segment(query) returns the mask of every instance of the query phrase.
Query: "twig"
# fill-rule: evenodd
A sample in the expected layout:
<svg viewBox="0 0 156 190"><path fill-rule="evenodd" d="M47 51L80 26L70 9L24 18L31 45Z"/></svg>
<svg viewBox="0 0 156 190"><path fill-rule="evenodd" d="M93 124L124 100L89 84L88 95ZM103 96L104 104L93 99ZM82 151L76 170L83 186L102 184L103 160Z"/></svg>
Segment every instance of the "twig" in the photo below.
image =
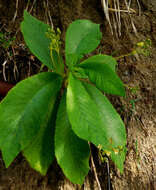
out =
<svg viewBox="0 0 156 190"><path fill-rule="evenodd" d="M17 81L17 77L19 74L18 69L16 63L17 62L14 62L14 66L13 71L15 80Z"/></svg>
<svg viewBox="0 0 156 190"><path fill-rule="evenodd" d="M120 37L121 35L121 16L120 11L118 12L116 12L116 17L118 28L118 33ZM119 0L116 1L116 6L115 4L114 2L114 6L116 9L120 10L120 5ZM116 8L116 7L117 7L118 8Z"/></svg>
<svg viewBox="0 0 156 190"><path fill-rule="evenodd" d="M7 61L6 59L2 65L3 67L3 75L4 81L7 81L5 72L5 68Z"/></svg>
<svg viewBox="0 0 156 190"><path fill-rule="evenodd" d="M101 0L101 1L103 8L104 13L109 24L112 35L113 35L113 31L112 26L110 20L108 8L108 0Z"/></svg>
<svg viewBox="0 0 156 190"><path fill-rule="evenodd" d="M17 77L19 74L18 70L15 59L15 54L14 47L12 45L13 58L14 67L13 70L15 80L17 81ZM11 58L10 59L11 61Z"/></svg>
<svg viewBox="0 0 156 190"><path fill-rule="evenodd" d="M110 175L110 171L109 164L109 160L108 159L106 163L107 165L108 180L108 190L111 190Z"/></svg>
<svg viewBox="0 0 156 190"><path fill-rule="evenodd" d="M127 8L129 15L129 16L133 30L136 35L137 35L137 30L132 19L131 15L130 14L130 10L131 0L130 0L128 4L127 0L125 0L125 4Z"/></svg>
<svg viewBox="0 0 156 190"><path fill-rule="evenodd" d="M95 177L99 190L102 190L98 177L96 169L93 158L92 153L91 154L91 158L90 156L91 160L91 163ZM90 149L91 151L91 146L89 142Z"/></svg>
<svg viewBox="0 0 156 190"><path fill-rule="evenodd" d="M139 11L139 17L141 14L141 7L139 1L140 0L137 0L138 7Z"/></svg>
<svg viewBox="0 0 156 190"><path fill-rule="evenodd" d="M126 9L120 9L120 1L118 0L110 0L112 1L106 0L101 0L101 5L102 3L104 13L107 21L108 21L112 35L115 33L116 37L121 36L121 17L120 13L128 13L128 14L130 18L131 23L133 30L137 36L137 31L133 21L131 17L131 14L136 14L136 10L130 8L132 0L124 0L125 6L126 4ZM139 16L141 13L141 7L139 1L140 0L136 0L138 5L139 12ZM111 18L109 14L110 12L114 12L116 14L112 14L112 16ZM111 22L112 20L112 24ZM113 23L113 27L112 25Z"/></svg>
<svg viewBox="0 0 156 190"><path fill-rule="evenodd" d="M124 10L118 9L108 8L108 10L114 12L118 12L131 13L136 13L136 11L135 10L131 8L128 10Z"/></svg>
<svg viewBox="0 0 156 190"><path fill-rule="evenodd" d="M52 28L54 28L54 27L50 13L49 6L49 1L47 0L47 9L48 15L50 22Z"/></svg>
<svg viewBox="0 0 156 190"><path fill-rule="evenodd" d="M18 0L16 0L16 9L12 22L14 23L17 16L18 4Z"/></svg>
<svg viewBox="0 0 156 190"><path fill-rule="evenodd" d="M29 12L30 13L31 13L36 2L36 0L34 0Z"/></svg>
<svg viewBox="0 0 156 190"><path fill-rule="evenodd" d="M95 165L93 159L92 154L91 157L91 162L94 173L95 177L99 190L102 190L99 180L97 174Z"/></svg>

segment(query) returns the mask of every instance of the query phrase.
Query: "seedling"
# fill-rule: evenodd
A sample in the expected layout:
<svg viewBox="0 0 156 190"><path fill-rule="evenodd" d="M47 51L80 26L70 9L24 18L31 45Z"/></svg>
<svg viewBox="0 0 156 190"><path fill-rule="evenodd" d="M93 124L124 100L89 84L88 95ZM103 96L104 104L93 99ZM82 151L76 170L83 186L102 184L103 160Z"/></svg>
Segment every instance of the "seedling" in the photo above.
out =
<svg viewBox="0 0 156 190"><path fill-rule="evenodd" d="M123 164L125 159L126 149L126 132L123 122L118 114L103 92L116 95L125 96L125 90L122 82L115 72L116 60L110 56L99 54L82 61L83 56L91 52L99 45L102 35L98 25L88 20L77 20L70 24L66 32L65 47L65 64L61 55L60 30L54 31L47 25L38 20L25 11L24 14L24 20L21 25L21 29L26 43L29 48L32 52L42 63L48 67L51 72L45 72L37 74L18 83L7 95L0 105L0 146L6 167L8 167L18 154L22 152L25 157L34 169L45 175L49 166L56 156L57 161L64 173L73 183L82 184L89 170L89 166L90 150L88 142L92 143L106 152L109 152L109 156L114 162L118 169L123 173Z"/></svg>
<svg viewBox="0 0 156 190"><path fill-rule="evenodd" d="M146 56L150 56L151 54L151 47L152 43L150 39L146 39L145 41L139 42L137 43L134 51L132 52L135 54L140 54Z"/></svg>
<svg viewBox="0 0 156 190"><path fill-rule="evenodd" d="M118 57L115 57L116 60L120 60L119 59L133 55L143 55L147 57L151 55L151 49L152 43L150 39L146 39L145 41L138 42L135 46L134 48L130 53L122 55Z"/></svg>
<svg viewBox="0 0 156 190"><path fill-rule="evenodd" d="M135 95L136 94L138 93L140 89L139 86L133 86L135 87L129 86L127 84L127 87L130 91L130 93Z"/></svg>

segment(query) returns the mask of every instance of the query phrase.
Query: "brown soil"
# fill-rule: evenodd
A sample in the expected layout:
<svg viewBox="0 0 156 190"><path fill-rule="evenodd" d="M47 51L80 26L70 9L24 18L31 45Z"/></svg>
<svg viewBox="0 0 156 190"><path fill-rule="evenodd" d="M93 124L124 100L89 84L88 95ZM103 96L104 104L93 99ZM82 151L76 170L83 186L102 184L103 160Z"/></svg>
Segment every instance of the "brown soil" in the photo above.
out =
<svg viewBox="0 0 156 190"><path fill-rule="evenodd" d="M0 81L6 81L14 84L23 79L38 72L40 68L40 63L28 50L25 45L19 29L19 25L22 19L23 12L24 8L28 7L32 14L45 22L50 24L50 18L48 13L50 13L54 26L59 28L63 31L62 38L64 41L65 32L69 23L76 19L81 18L89 19L97 23L101 23L101 30L103 33L103 38L99 47L94 53L112 54L116 56L129 53L137 42L150 38L152 42L151 56L130 56L119 60L118 68L118 72L121 78L128 88L126 98L113 97L109 97L112 102L122 117L125 123L127 131L127 148L128 150L125 165L124 174L122 175L116 170L110 161L111 190L156 190L156 53L156 5L155 0L140 0L141 12L141 16L137 13L130 16L137 30L137 33L134 32L129 15L126 12L121 14L122 27L121 28L121 38L111 34L109 26L103 13L100 0L71 0L61 1L53 0L45 1L38 0L33 6L33 1L28 4L26 1L19 1L17 9L17 15L14 22L13 18L16 12L16 1L12 1L0 0L0 32L7 33L7 38L15 36L16 38L12 45L7 49L1 46L0 53ZM54 190L60 189L64 190L77 189L94 190L98 189L94 174L91 169L82 187L70 183L65 177L55 161L50 168L46 176L42 176L31 168L23 156L20 154L7 170L5 167L2 158L0 160L0 190ZM93 154L98 176L103 190L108 189L107 178L107 170L106 163L101 163L98 158L96 148ZM133 1L132 7L137 11L138 10L137 1ZM2 64L6 61L5 70ZM136 144L138 144L138 148L136 150Z"/></svg>

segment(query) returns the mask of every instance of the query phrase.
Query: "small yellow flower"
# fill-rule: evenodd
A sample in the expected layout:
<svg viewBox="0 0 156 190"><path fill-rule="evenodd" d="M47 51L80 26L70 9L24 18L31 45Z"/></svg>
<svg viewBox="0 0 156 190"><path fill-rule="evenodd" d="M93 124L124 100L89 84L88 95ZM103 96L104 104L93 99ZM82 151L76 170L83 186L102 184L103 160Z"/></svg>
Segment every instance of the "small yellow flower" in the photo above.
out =
<svg viewBox="0 0 156 190"><path fill-rule="evenodd" d="M144 46L144 42L139 42L138 41L137 46L142 47Z"/></svg>

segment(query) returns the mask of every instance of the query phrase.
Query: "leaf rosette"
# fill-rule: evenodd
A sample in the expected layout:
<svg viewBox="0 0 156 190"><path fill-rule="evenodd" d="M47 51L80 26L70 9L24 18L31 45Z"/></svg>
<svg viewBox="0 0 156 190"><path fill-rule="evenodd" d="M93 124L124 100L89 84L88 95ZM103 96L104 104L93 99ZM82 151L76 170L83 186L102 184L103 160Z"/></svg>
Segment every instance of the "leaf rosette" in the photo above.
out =
<svg viewBox="0 0 156 190"><path fill-rule="evenodd" d="M18 154L22 152L31 166L42 174L45 175L55 156L64 173L73 183L82 184L89 170L90 146L89 148L88 141L99 147L109 154L111 159L113 160L118 169L122 172L126 153L126 133L124 124L120 117L104 93L124 96L125 92L123 83L117 75L115 69L117 62L113 57L106 55L99 54L82 61L83 56L93 51L99 44L102 37L99 25L87 20L77 20L70 24L66 32L65 45L65 64L61 54L60 32L57 28L57 33L47 25L35 18L25 11L24 14L24 20L21 25L21 29L26 43L30 50L51 72L45 72L37 74L18 83L8 94L0 104L0 147L6 167L8 167Z"/></svg>

